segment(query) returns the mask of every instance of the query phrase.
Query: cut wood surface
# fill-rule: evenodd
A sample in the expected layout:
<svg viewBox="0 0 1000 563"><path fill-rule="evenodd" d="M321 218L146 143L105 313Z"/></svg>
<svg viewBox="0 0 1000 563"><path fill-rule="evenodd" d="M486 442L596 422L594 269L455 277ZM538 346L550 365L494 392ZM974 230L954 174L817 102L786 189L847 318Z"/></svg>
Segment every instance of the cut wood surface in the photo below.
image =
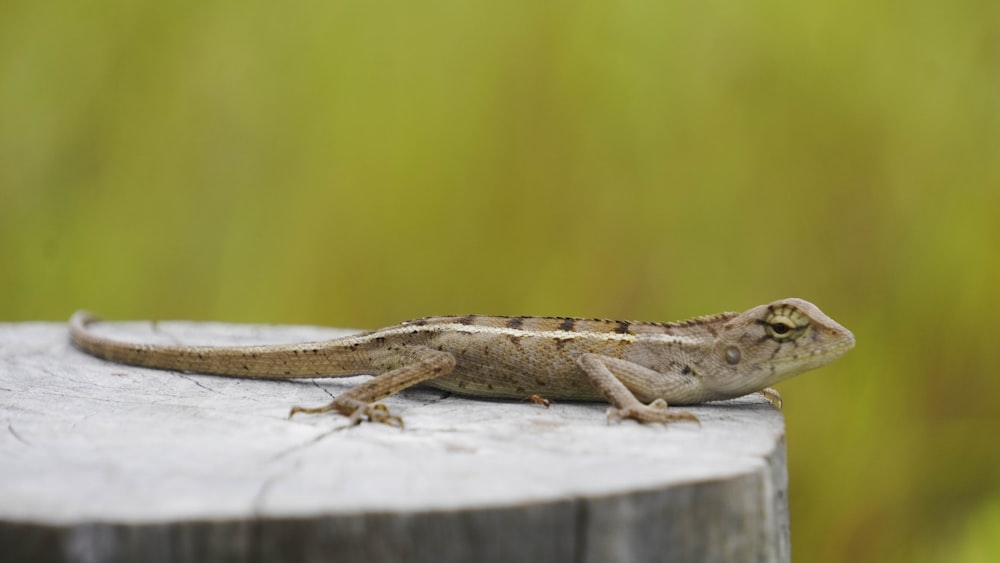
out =
<svg viewBox="0 0 1000 563"><path fill-rule="evenodd" d="M70 345L65 326L57 323L0 323L0 560L160 561L303 560L384 561L786 561L790 558L783 417L759 396L687 408L702 422L663 425L608 424L604 404L558 402L549 408L529 402L475 400L426 389L408 390L383 402L406 422L405 430L369 423L351 427L338 415L286 417L292 405L319 406L365 377L284 381L238 379L137 368L109 363L83 354ZM241 325L185 322L129 323L95 325L103 335L130 341L200 344L255 344L329 339L352 331L314 327Z"/></svg>

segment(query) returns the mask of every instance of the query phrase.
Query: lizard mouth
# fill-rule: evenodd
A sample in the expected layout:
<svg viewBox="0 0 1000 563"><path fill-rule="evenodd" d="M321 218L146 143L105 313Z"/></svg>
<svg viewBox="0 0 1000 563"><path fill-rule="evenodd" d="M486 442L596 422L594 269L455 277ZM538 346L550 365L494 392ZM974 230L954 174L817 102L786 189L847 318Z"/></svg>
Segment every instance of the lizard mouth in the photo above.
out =
<svg viewBox="0 0 1000 563"><path fill-rule="evenodd" d="M827 364L838 358L850 350L855 346L855 339L852 333L846 329L842 329L842 331L834 342L821 347L815 348L805 355L797 354L780 359L776 362L782 364L802 363L803 371L816 368Z"/></svg>

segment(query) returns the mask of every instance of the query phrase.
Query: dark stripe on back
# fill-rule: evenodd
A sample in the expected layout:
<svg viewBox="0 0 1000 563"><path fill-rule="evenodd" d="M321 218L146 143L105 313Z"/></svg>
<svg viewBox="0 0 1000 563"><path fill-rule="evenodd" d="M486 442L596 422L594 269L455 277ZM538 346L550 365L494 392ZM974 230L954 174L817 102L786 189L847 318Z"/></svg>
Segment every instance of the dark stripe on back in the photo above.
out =
<svg viewBox="0 0 1000 563"><path fill-rule="evenodd" d="M563 318L559 326L559 329L565 331L573 331L575 327L576 323L576 319L572 318Z"/></svg>

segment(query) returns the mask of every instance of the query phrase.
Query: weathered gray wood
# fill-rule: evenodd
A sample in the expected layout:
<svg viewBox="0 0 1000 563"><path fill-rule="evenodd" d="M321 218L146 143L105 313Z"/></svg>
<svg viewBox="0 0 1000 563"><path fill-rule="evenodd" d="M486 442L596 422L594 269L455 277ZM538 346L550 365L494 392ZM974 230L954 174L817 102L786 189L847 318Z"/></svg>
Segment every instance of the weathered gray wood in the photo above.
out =
<svg viewBox="0 0 1000 563"><path fill-rule="evenodd" d="M313 560L372 561L788 561L789 547L783 419L765 400L755 397L691 408L703 425L641 426L633 423L607 424L602 404L559 403L548 409L525 402L476 401L429 390L411 390L385 402L406 420L406 431L369 423L349 429L337 416L286 417L291 404L320 405L358 380L256 381L149 370L106 363L73 350L62 325L51 323L0 324L0 560L152 561ZM150 341L224 344L317 340L346 333L324 328L171 323L118 323L101 328L110 336Z"/></svg>

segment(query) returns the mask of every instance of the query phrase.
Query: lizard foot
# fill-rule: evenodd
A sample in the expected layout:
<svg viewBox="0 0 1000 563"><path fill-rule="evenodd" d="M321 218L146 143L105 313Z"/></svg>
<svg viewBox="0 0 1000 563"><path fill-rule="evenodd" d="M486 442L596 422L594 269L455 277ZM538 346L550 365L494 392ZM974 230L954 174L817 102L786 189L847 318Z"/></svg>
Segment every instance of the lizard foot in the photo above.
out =
<svg viewBox="0 0 1000 563"><path fill-rule="evenodd" d="M781 410L782 406L782 399L778 391L772 388L766 388L756 392L762 396L778 410Z"/></svg>
<svg viewBox="0 0 1000 563"><path fill-rule="evenodd" d="M656 399L647 405L637 404L639 405L624 408L610 407L607 411L608 421L630 419L643 423L664 423L679 421L688 421L700 424L699 419L688 411L676 410L668 410L666 402L662 399Z"/></svg>
<svg viewBox="0 0 1000 563"><path fill-rule="evenodd" d="M551 401L545 398L540 396L541 395L533 394L529 399L532 403L543 406L547 408L551 407Z"/></svg>
<svg viewBox="0 0 1000 563"><path fill-rule="evenodd" d="M386 424L393 427L403 429L404 425L401 417L391 414L388 408L383 403L369 403L355 410L348 418L352 425L356 425L360 423L362 417L367 417L367 421Z"/></svg>
<svg viewBox="0 0 1000 563"><path fill-rule="evenodd" d="M392 415L387 407L381 403L367 403L350 399L345 400L336 400L324 406L315 408L295 406L290 410L289 420L297 413L314 414L319 414L335 410L348 417L350 426L358 425L365 419L371 422L381 423L402 429L404 425L401 417Z"/></svg>

